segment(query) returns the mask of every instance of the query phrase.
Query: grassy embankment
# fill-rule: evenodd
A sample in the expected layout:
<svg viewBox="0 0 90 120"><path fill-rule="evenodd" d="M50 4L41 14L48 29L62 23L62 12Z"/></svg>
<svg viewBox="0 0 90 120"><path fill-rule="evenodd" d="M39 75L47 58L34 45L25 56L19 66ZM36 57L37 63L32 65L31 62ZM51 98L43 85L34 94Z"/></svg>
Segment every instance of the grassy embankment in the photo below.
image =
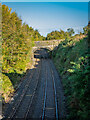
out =
<svg viewBox="0 0 90 120"><path fill-rule="evenodd" d="M62 83L64 87L67 104L67 106L69 114L68 119L72 119L76 118L76 120L88 120L89 118L88 112L89 102L89 80L88 82L89 76L89 70L90 68L88 60L89 59L88 42L88 37L86 36L85 38L79 39L76 37L71 37L73 38L66 39L60 43L57 49L52 51L52 57L56 67L61 77ZM90 37L90 34L89 35Z"/></svg>

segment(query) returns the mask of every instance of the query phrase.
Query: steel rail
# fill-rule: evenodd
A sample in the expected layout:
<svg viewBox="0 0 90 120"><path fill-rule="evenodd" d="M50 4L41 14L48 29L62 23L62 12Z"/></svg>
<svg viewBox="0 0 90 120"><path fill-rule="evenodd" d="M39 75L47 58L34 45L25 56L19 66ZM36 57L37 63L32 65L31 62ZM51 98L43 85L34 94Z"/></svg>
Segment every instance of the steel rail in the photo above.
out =
<svg viewBox="0 0 90 120"><path fill-rule="evenodd" d="M34 71L33 71L28 80L26 84L24 89L23 90L21 95L20 96L19 102L17 99L17 102L16 102L10 115L9 115L7 120L9 119L13 119L22 101L27 91L29 86L34 73ZM36 64L36 63L35 62L35 64Z"/></svg>
<svg viewBox="0 0 90 120"><path fill-rule="evenodd" d="M44 120L44 117L45 117L46 97L48 95L46 93L47 93L47 78L46 78L46 83L45 84L44 106L43 106L42 120ZM47 75L47 70L45 69L45 73ZM48 77L46 76L46 77Z"/></svg>
<svg viewBox="0 0 90 120"><path fill-rule="evenodd" d="M58 110L57 101L56 88L55 82L54 73L51 67L50 71L51 70L53 81L54 92L55 100L55 110L56 114L55 112L56 116L56 119L58 120Z"/></svg>
<svg viewBox="0 0 90 120"><path fill-rule="evenodd" d="M28 102L30 102L26 112L24 118L26 120L28 117L28 113L29 115L30 108L33 102L34 97L36 92L39 81L41 69L41 64L40 62L39 72L37 73L39 73L36 80L37 81L35 86L33 94L31 100Z"/></svg>
<svg viewBox="0 0 90 120"><path fill-rule="evenodd" d="M57 101L56 90L55 81L53 73L54 75L54 73L51 67L50 66L51 76L52 74L53 85L54 93L55 105L55 116L57 120L58 120L58 110ZM47 85L47 79L46 81L45 93L44 102L43 111L42 120L44 120L45 116L45 112L46 102L46 97ZM52 65L50 63L49 61L49 65Z"/></svg>

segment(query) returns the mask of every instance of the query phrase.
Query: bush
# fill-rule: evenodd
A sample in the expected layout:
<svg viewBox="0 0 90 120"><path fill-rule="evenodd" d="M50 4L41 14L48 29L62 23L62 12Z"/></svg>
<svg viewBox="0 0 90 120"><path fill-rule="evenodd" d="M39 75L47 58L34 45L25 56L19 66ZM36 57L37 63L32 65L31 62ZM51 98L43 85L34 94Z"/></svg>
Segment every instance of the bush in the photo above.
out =
<svg viewBox="0 0 90 120"><path fill-rule="evenodd" d="M9 78L9 77L4 74L2 74L2 97L4 98L5 102L7 102L11 99L10 98L14 92L13 84L12 83Z"/></svg>
<svg viewBox="0 0 90 120"><path fill-rule="evenodd" d="M58 48L57 50L53 50L52 54L54 62L61 76L63 85L64 85L65 93L67 100L67 104L69 112L69 119L77 119L82 120L80 119L87 120L89 119L89 113L88 109L89 103L89 74L90 69L89 62L89 58L88 43L87 36L86 38L80 39L67 39L59 44Z"/></svg>

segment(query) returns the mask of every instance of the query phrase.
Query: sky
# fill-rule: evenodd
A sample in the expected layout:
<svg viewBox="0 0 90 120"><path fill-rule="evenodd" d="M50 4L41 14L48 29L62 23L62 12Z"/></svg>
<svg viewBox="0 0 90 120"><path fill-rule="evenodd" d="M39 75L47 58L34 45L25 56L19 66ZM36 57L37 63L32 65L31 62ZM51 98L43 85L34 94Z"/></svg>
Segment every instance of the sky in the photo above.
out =
<svg viewBox="0 0 90 120"><path fill-rule="evenodd" d="M21 22L24 22L35 29L38 29L41 35L45 36L49 33L54 30L59 30L61 29L65 31L69 28L73 28L75 31L77 33L81 31L82 31L83 27L85 27L88 23L88 2L2 2L2 4L4 4L12 8L12 13L14 10L23 21Z"/></svg>
<svg viewBox="0 0 90 120"><path fill-rule="evenodd" d="M65 0L0 0L3 2L89 2L89 0L67 0L69 1Z"/></svg>

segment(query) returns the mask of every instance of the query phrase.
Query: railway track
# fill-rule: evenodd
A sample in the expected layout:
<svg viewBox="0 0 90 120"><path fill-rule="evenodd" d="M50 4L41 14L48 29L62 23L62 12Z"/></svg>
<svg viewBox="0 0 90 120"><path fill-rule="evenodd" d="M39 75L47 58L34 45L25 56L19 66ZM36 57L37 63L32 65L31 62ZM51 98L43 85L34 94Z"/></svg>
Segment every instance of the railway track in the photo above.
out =
<svg viewBox="0 0 90 120"><path fill-rule="evenodd" d="M33 94L32 93L32 97L30 101L29 100L29 105L25 113L24 118L25 119L29 118L30 116L29 115L30 109L34 99L38 86L39 82L40 75L41 69L41 62L40 64L38 74L36 78L36 82Z"/></svg>
<svg viewBox="0 0 90 120"><path fill-rule="evenodd" d="M25 96L28 89L29 85L31 81L29 80L25 86L25 89L23 90L21 95L19 101L16 102L13 108L13 110L9 116L7 117L11 119L14 118L15 115L19 107L23 100L24 96ZM32 73L29 79L31 79L33 75Z"/></svg>
<svg viewBox="0 0 90 120"><path fill-rule="evenodd" d="M10 117L12 112L14 112L14 111L17 107L17 103L19 103L19 101L21 98L21 96L22 98L24 94L24 91L26 91L26 87L30 82L31 79L33 75L35 70L32 70L34 71L27 73L30 75L27 75L24 81L19 84L18 90L15 91L17 91L13 97L12 100L7 107L6 112L5 110L4 117L2 118L6 118ZM22 95L22 94L23 94L23 95Z"/></svg>
<svg viewBox="0 0 90 120"><path fill-rule="evenodd" d="M44 95L44 99L43 110L41 118L42 116L42 120L44 120L45 116L45 112L46 102L47 90L47 70L45 66L45 71L46 77L45 86Z"/></svg>
<svg viewBox="0 0 90 120"><path fill-rule="evenodd" d="M50 68L52 76L53 85L54 93L55 106L55 118L58 120L58 106L57 101L56 88L54 76L53 70Z"/></svg>
<svg viewBox="0 0 90 120"><path fill-rule="evenodd" d="M60 80L57 73L56 72L52 62L50 59L45 59L46 53L46 51L42 50L43 51L39 51L39 54L38 52L40 58L44 55L45 55L39 62L35 69L34 69L32 73L28 78L24 84L21 90L23 91L18 94L21 94L17 98L11 110L12 111L8 113L8 115L5 120L9 120L12 119L14 120L19 118L22 119L40 119L44 120L46 119L59 120L59 118L62 119L65 114L64 111L64 106L62 102L61 104L61 100L63 102L64 101L63 96L61 84L59 80Z"/></svg>
<svg viewBox="0 0 90 120"><path fill-rule="evenodd" d="M53 70L51 69L51 65L48 59L48 64L47 65L49 66L51 75L52 76L52 80L53 86L52 85L53 89L52 93L53 91L54 102L55 106L54 104L54 110L55 114L54 112L54 118L53 118L52 117L52 114L51 117L53 120L54 119L59 120L58 119L58 112L57 101L56 90L55 81L53 73ZM48 86L47 88L48 84L48 81L47 80L49 76L47 74L48 70L46 67L46 78L45 85L44 98L43 106L42 110L43 112L42 113L42 117L41 115L42 120L46 119L47 118L48 120L48 117L46 113L46 109L47 95L47 90ZM47 105L47 107L48 107L48 106Z"/></svg>
<svg viewBox="0 0 90 120"><path fill-rule="evenodd" d="M38 66L38 69L34 70L30 76L29 77L25 85L21 95L20 94L19 98L16 99L18 100L16 100L14 105L12 107L12 112L11 110L9 114L8 112L8 116L5 116L5 119L10 120L11 119L15 120L13 119L18 118L17 114L19 111L19 109L22 105L24 108L23 103L25 100L27 96L27 94L28 94L31 92L29 91L30 89L31 86L32 87L32 84L34 84L32 89L31 91L32 93L30 94L32 94L29 99L29 102L27 99L28 103L28 107L29 106L26 110L26 111L24 116L25 120L28 114L27 113L29 112L26 112L30 110L29 109L34 97L36 89L37 89L38 81L40 73L41 67L41 61ZM36 72L36 76L34 75ZM33 80L34 77L35 81ZM32 82L34 81L35 83Z"/></svg>

